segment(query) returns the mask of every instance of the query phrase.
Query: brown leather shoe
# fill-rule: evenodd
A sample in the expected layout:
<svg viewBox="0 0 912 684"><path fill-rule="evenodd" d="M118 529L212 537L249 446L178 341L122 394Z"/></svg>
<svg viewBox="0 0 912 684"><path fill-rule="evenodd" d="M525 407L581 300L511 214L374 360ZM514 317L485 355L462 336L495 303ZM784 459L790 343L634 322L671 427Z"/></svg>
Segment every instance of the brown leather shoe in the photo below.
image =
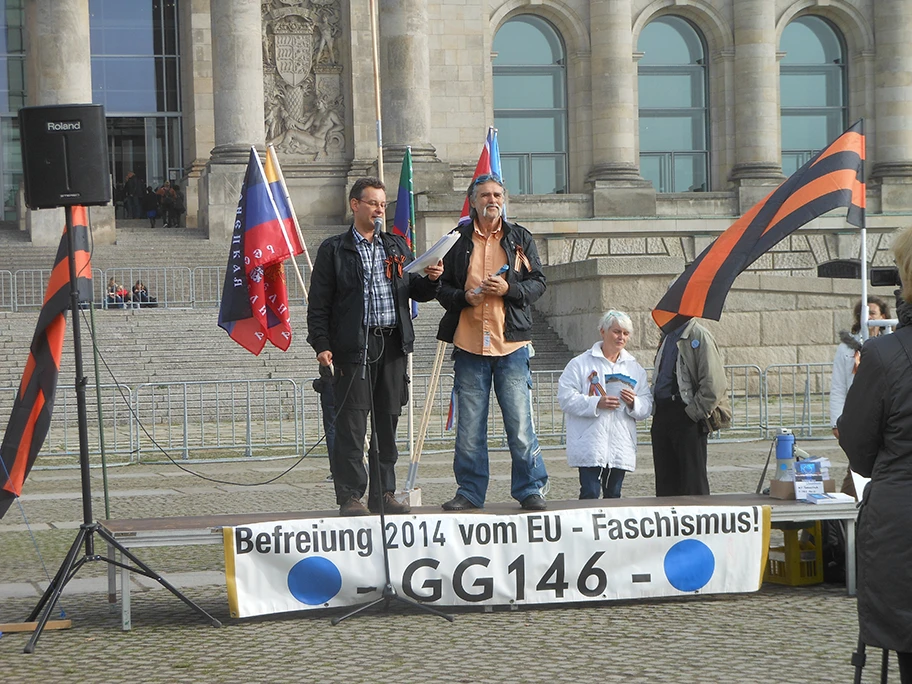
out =
<svg viewBox="0 0 912 684"><path fill-rule="evenodd" d="M371 514L358 497L353 496L341 505L340 508L339 514L346 517L353 516L365 516Z"/></svg>
<svg viewBox="0 0 912 684"><path fill-rule="evenodd" d="M410 512L410 505L406 502L399 502L391 491L383 494L383 506L385 514L405 514ZM374 514L379 514L380 510L378 505L370 505L370 512Z"/></svg>

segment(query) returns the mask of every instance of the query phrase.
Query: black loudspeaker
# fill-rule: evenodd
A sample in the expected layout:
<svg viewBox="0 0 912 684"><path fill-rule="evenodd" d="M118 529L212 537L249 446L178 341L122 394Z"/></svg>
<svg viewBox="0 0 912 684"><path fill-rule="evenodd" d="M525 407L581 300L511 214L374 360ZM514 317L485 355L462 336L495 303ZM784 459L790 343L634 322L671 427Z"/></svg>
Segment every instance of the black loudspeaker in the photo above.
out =
<svg viewBox="0 0 912 684"><path fill-rule="evenodd" d="M103 105L85 104L25 107L19 110L19 116L26 206L33 209L78 205L107 205L111 200L111 185L108 170L108 152L105 115Z"/></svg>

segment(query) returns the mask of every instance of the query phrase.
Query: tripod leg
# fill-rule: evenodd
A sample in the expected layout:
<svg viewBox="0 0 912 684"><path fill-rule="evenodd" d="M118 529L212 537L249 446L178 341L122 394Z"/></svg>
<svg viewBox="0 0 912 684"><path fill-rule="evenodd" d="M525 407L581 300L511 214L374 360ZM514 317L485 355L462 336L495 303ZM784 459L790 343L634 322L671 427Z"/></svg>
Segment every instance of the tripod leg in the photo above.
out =
<svg viewBox="0 0 912 684"><path fill-rule="evenodd" d="M135 564L148 577L155 580L174 595L199 614L208 620L213 627L220 627L222 623L188 598L163 578L146 565L121 544L103 528L99 526L95 526L95 530L107 543L115 548L125 557Z"/></svg>
<svg viewBox="0 0 912 684"><path fill-rule="evenodd" d="M363 605L344 615L332 618L330 623L334 626L338 625L339 623L348 618L356 615L387 600L386 598L382 597Z"/></svg>
<svg viewBox="0 0 912 684"><path fill-rule="evenodd" d="M861 684L862 678L862 672L866 662L865 644L859 635L858 643L856 651L852 655L851 662L854 666L855 669L854 684Z"/></svg>
<svg viewBox="0 0 912 684"><path fill-rule="evenodd" d="M34 621L40 610L40 616L32 636L22 652L29 654L33 653L37 642L40 637L52 611L70 577L70 573L76 561L76 556L83 544L90 527L83 524L64 561L36 607L29 616L28 621Z"/></svg>
<svg viewBox="0 0 912 684"><path fill-rule="evenodd" d="M416 607L426 612L443 618L451 622L455 622L455 617L451 615L442 612L433 607L412 600L401 596L395 593L391 598L403 603Z"/></svg>

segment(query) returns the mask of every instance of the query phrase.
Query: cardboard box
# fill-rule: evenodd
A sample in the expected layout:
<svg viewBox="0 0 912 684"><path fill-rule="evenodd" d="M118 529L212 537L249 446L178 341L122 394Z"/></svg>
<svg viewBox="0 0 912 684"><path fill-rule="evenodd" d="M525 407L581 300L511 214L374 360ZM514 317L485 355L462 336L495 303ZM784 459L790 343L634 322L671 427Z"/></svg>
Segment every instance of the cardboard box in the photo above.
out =
<svg viewBox="0 0 912 684"><path fill-rule="evenodd" d="M770 483L770 497L775 499L786 500L795 500L795 490L793 481L788 481L772 480ZM835 491L835 481L831 479L823 480L824 487L824 491L830 493Z"/></svg>

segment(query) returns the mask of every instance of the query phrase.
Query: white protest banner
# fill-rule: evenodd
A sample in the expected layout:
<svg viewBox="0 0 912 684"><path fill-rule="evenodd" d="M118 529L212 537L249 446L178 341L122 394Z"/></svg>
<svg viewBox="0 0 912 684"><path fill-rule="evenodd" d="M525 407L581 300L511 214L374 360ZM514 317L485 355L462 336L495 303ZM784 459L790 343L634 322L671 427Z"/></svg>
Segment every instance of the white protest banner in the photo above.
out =
<svg viewBox="0 0 912 684"><path fill-rule="evenodd" d="M436 606L538 604L757 591L761 583L769 542L769 507L675 507L593 508L499 516L482 514L416 514L386 518L391 581L398 594ZM379 598L385 583L378 516L269 522L223 529L230 613L235 617L355 605Z"/></svg>

